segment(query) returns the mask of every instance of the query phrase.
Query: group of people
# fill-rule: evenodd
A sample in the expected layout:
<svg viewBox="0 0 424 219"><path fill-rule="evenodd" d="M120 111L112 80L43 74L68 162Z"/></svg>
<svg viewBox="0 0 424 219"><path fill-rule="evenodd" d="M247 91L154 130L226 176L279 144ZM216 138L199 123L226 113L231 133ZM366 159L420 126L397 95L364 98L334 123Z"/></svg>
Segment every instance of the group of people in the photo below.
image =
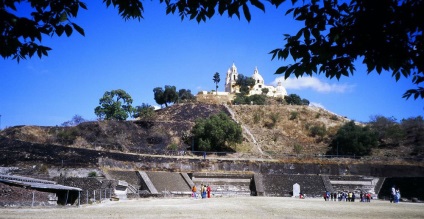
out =
<svg viewBox="0 0 424 219"><path fill-rule="evenodd" d="M401 195L400 197L400 192L399 188L397 188L394 186L392 186L391 191L391 195L390 202L393 203L398 203L400 199Z"/></svg>
<svg viewBox="0 0 424 219"><path fill-rule="evenodd" d="M356 197L357 198L355 193L350 191L343 191L336 193L337 192L332 193L328 191L326 191L323 195L325 201L337 201L355 202ZM370 202L371 198L371 194L369 192L363 193L361 190L359 197L360 202Z"/></svg>
<svg viewBox="0 0 424 219"><path fill-rule="evenodd" d="M201 184L200 189L200 194L203 200L205 198L210 198L211 196L211 191L212 191L210 186L209 185L205 185ZM197 189L195 185L193 185L192 190L192 196L193 198L197 198L198 197L197 194Z"/></svg>

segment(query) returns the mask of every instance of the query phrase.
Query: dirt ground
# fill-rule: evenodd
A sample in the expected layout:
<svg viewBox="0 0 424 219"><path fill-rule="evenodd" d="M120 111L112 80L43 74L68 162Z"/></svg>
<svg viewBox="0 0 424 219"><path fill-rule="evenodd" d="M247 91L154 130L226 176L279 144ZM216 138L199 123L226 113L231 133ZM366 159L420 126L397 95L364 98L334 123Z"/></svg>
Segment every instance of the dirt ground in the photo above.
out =
<svg viewBox="0 0 424 219"><path fill-rule="evenodd" d="M403 218L424 218L424 203L404 203L392 204L387 201L374 200L370 203L351 202L326 202L321 199L314 198L304 199L277 197L226 197L224 198L199 199L183 198L167 198L163 199L155 198L109 202L99 204L76 207L34 208L0 208L0 218L77 218L81 219L86 218L259 218L263 219L270 218L360 218Z"/></svg>

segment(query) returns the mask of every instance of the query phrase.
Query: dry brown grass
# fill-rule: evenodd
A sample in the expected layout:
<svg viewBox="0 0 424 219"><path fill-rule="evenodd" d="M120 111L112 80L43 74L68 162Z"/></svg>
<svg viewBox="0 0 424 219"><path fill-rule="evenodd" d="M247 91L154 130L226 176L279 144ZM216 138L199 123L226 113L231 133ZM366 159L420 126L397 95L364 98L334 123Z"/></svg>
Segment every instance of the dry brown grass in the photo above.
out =
<svg viewBox="0 0 424 219"><path fill-rule="evenodd" d="M116 218L326 218L324 219L333 218L384 218L388 219L393 218L423 218L424 212L424 205L415 203L404 203L392 204L388 201L371 201L370 203L350 202L326 202L321 199L305 199L274 197L237 197L201 199L193 199L188 198L143 199L126 201L110 202L95 205L85 206L78 208L74 207L58 208L29 208L15 209L11 208L3 209L0 218Z"/></svg>
<svg viewBox="0 0 424 219"><path fill-rule="evenodd" d="M267 105L263 106L251 105L237 105L230 108L235 112L237 120L246 125L255 137L262 150L272 154L296 154L295 146L301 146L300 153L306 155L311 154L325 154L331 136L335 134L340 126L349 120L320 108L305 106L279 105ZM323 137L311 136L309 128L314 126L318 126L326 128L326 133Z"/></svg>

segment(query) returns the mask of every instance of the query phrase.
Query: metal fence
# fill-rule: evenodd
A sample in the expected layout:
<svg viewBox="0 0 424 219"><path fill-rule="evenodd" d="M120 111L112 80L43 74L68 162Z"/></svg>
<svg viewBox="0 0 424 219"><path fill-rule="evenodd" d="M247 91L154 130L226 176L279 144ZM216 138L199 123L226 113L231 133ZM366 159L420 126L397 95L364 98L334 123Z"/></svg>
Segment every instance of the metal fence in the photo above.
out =
<svg viewBox="0 0 424 219"><path fill-rule="evenodd" d="M80 191L78 196L73 198L67 195L64 203L58 203L57 196L53 193L46 192L42 192L34 190L23 195L17 200L10 200L6 202L0 202L0 206L9 207L13 207L26 206L30 207L45 206L55 206L59 205L72 206L79 206L85 204L90 204L101 203L102 201L109 200L114 196L114 189L108 188L107 189L87 190Z"/></svg>
<svg viewBox="0 0 424 219"><path fill-rule="evenodd" d="M111 199L114 195L114 189L110 188L106 188L108 189L87 190L85 190L81 191L79 196L78 200L75 201L78 203L74 203L74 205L89 204L97 203L102 201Z"/></svg>

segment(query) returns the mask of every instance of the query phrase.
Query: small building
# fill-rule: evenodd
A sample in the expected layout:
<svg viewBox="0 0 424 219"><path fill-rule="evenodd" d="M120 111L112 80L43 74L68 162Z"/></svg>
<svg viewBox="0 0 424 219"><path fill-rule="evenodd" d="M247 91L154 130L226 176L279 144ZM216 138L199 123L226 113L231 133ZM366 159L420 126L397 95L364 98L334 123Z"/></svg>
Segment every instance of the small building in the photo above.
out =
<svg viewBox="0 0 424 219"><path fill-rule="evenodd" d="M70 204L79 205L80 197L80 193L82 189L74 187L61 185L53 181L37 179L33 178L14 175L0 175L0 185L6 189L2 189L3 194L0 195L0 203L3 205L13 205L17 206L21 205L25 206L44 205L66 205Z"/></svg>

